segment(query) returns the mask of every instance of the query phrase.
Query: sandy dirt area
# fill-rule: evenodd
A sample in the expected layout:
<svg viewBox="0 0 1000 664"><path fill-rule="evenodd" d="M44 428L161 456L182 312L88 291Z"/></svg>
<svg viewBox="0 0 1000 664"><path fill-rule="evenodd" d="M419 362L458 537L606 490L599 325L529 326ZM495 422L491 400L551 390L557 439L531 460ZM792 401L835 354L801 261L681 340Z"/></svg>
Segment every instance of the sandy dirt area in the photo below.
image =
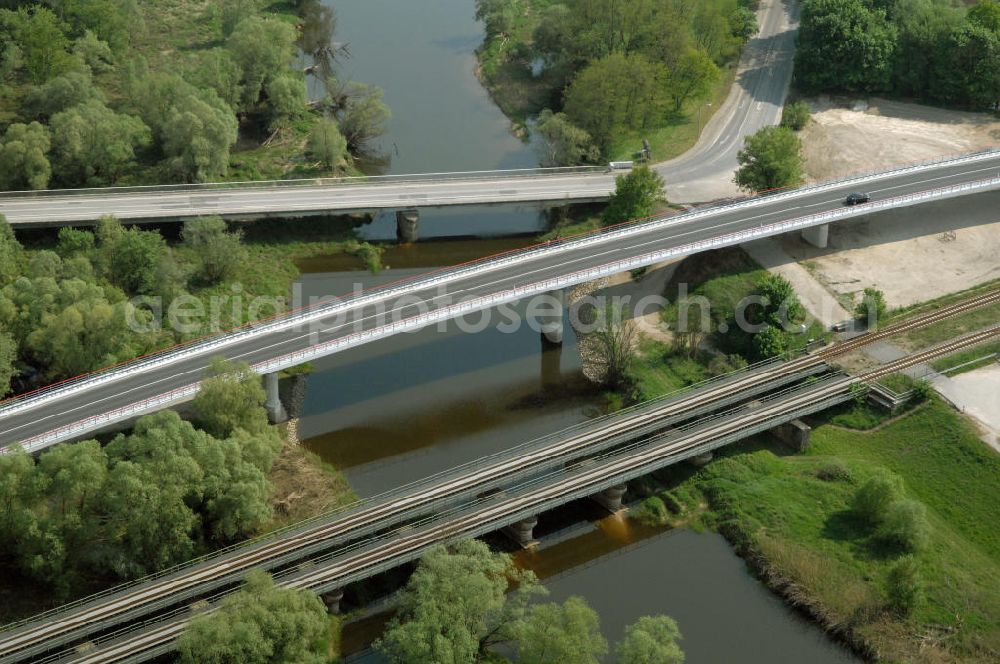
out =
<svg viewBox="0 0 1000 664"><path fill-rule="evenodd" d="M934 381L935 388L960 410L979 422L983 439L1000 453L1000 364L994 364L949 378L941 377Z"/></svg>
<svg viewBox="0 0 1000 664"><path fill-rule="evenodd" d="M832 100L827 97L808 100L813 110L812 121L802 132L806 170L811 180L827 179L861 171L880 169L1000 145L1000 121L988 114L950 111L926 106L876 98L866 101Z"/></svg>
<svg viewBox="0 0 1000 664"><path fill-rule="evenodd" d="M1000 193L993 193L921 206L918 213L913 209L895 210L830 226L830 247L824 251L808 246L796 234L781 238L782 249L790 258L800 262L821 285L847 305L867 286L882 289L890 306L904 306L953 292L1000 277ZM875 98L866 103L822 98L809 101L814 110L813 120L802 132L809 178L823 179L1000 145L1000 121L987 114L958 112Z"/></svg>

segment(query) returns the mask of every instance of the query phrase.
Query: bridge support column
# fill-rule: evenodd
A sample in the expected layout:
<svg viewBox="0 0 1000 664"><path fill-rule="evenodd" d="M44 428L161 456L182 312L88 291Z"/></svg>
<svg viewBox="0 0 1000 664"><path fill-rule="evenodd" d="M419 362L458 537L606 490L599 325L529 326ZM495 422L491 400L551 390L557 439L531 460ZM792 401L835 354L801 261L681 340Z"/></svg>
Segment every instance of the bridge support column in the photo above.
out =
<svg viewBox="0 0 1000 664"><path fill-rule="evenodd" d="M696 467L703 467L713 460L714 456L713 452L710 451L693 457L689 459L690 463Z"/></svg>
<svg viewBox="0 0 1000 664"><path fill-rule="evenodd" d="M510 525L504 528L503 532L523 548L528 548L537 544L533 537L533 528L537 525L538 521L537 517L531 517Z"/></svg>
<svg viewBox="0 0 1000 664"><path fill-rule="evenodd" d="M412 243L418 240L419 210L414 209L396 211L397 236L397 240L402 243Z"/></svg>
<svg viewBox="0 0 1000 664"><path fill-rule="evenodd" d="M824 249L828 247L829 224L823 224L821 225L804 228L801 232L803 239L808 243L818 248Z"/></svg>
<svg viewBox="0 0 1000 664"><path fill-rule="evenodd" d="M627 489L626 484L619 484L608 488L592 497L592 499L612 513L616 513L622 510L622 499Z"/></svg>
<svg viewBox="0 0 1000 664"><path fill-rule="evenodd" d="M792 447L796 452L802 452L808 449L811 437L811 427L800 420L796 419L774 428L770 432L778 438L778 439Z"/></svg>
<svg viewBox="0 0 1000 664"><path fill-rule="evenodd" d="M266 391L265 409L267 410L268 416L271 423L279 423L287 420L287 414L280 400L278 375L275 371L264 375Z"/></svg>
<svg viewBox="0 0 1000 664"><path fill-rule="evenodd" d="M565 294L563 289L556 289L545 294L546 300L543 304L542 311L537 314L536 319L540 327L543 341L553 345L559 345L563 344L564 329L563 314Z"/></svg>
<svg viewBox="0 0 1000 664"><path fill-rule="evenodd" d="M345 592L341 589L336 589L320 595L322 600L326 606L329 614L332 615L339 615L341 611L340 604L343 598Z"/></svg>

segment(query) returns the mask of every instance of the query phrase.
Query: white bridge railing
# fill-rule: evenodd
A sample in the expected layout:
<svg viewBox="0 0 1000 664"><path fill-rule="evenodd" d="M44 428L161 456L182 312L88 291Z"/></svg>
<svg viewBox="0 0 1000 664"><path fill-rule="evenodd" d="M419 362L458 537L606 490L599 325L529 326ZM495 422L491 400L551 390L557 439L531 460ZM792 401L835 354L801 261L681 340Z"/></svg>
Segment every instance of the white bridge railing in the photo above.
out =
<svg viewBox="0 0 1000 664"><path fill-rule="evenodd" d="M251 365L259 373L272 373L356 346L406 331L417 330L432 324L531 296L670 259L745 242L878 211L1000 188L1000 176L982 180L899 196L852 207L846 207L755 227L673 247L648 252L548 279L518 286L439 308L400 320L318 344ZM167 393L73 423L22 441L22 447L32 452L83 433L191 398L199 390L197 382ZM298 324L311 317L331 316L332 308L320 314L309 312L241 333L240 338L289 325L293 319L300 317ZM173 353L157 362L161 364L194 354L218 349L210 344L181 354ZM335 306L340 308L357 306L364 299L391 297L393 289L387 293L365 296ZM451 278L449 273L423 281L421 287ZM602 239L623 234L627 230L621 229L597 237ZM75 390L91 388L95 383L88 382L69 388ZM508 264L518 259L517 255L499 260L498 265ZM9 408L37 406L36 400L28 404L13 403ZM121 374L99 378L107 380L121 378ZM64 392L55 396L43 395L46 399L66 396ZM641 228L655 227L665 222L655 222ZM150 364L130 371L149 370ZM580 243L568 243L574 247L579 248ZM677 217L665 221L676 222Z"/></svg>
<svg viewBox="0 0 1000 664"><path fill-rule="evenodd" d="M1000 151L992 150L950 158L934 160L894 170L845 178L787 191L690 211L676 216L635 222L552 245L544 245L478 261L386 286L347 300L338 299L284 314L269 321L261 322L210 338L167 349L151 356L98 372L88 374L45 388L0 402L0 418L87 389L203 353L211 353L254 336L263 335L305 324L342 312L347 309L387 299L393 296L448 283L475 273L484 273L516 262L529 260L547 253L557 254L591 244L598 244L629 235L647 233L736 209L750 208L779 200L789 199L845 185L917 171L996 158ZM885 207L884 201L859 206L854 210L858 214ZM843 210L837 210L838 215L854 216Z"/></svg>

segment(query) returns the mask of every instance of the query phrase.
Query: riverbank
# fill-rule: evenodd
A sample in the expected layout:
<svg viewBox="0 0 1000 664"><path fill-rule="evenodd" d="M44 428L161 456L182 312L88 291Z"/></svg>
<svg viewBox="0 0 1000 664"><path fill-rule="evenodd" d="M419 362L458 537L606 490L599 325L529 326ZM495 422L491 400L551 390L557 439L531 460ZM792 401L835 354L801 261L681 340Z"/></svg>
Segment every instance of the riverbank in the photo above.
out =
<svg viewBox="0 0 1000 664"><path fill-rule="evenodd" d="M479 8L487 32L477 52L476 74L494 101L511 121L512 132L527 137L541 111L565 112L569 128L584 132L578 155L550 155L550 161L567 164L597 159L588 149L591 141L605 159L632 160L643 154L644 142L648 142L651 161L665 161L683 154L695 144L702 129L722 105L736 77L736 66L744 41L757 31L756 17L747 4L710 0L690 9L663 7L623 16L614 6L599 9L544 0L508 0ZM631 108L632 116L592 118L585 109L602 106ZM560 136L553 143L561 143L568 135L565 129L554 129ZM610 77L620 83L602 87L597 83ZM658 35L665 30L672 36L666 44ZM623 100L634 95L639 101L634 105ZM577 37L585 29L591 41ZM655 81L648 90L638 91L650 81ZM628 72L610 73L623 66Z"/></svg>
<svg viewBox="0 0 1000 664"><path fill-rule="evenodd" d="M790 605L803 612L865 659L881 661L980 663L995 661L1000 650L1000 539L992 526L1000 506L1000 455L983 443L977 424L936 396L895 418L851 404L807 419L813 428L810 448L795 454L771 436L759 436L716 453L717 459L700 469L682 463L630 484L630 494L641 501L632 513L641 520L716 530L725 536L754 573ZM930 526L928 541L911 555L917 569L916 604L908 613L891 604L888 578L902 557L854 517L851 508L855 493L866 480L886 469L902 478L907 497L925 505ZM675 346L645 341L635 362L632 387L621 398L652 398L709 376L710 353L678 354ZM690 294L706 296L715 312L747 294L764 274L748 257L733 254L719 266L719 259L680 264L667 290L688 283ZM939 340L943 334L979 327L992 312L977 312L914 336L910 342L920 346ZM663 313L669 321L672 304Z"/></svg>

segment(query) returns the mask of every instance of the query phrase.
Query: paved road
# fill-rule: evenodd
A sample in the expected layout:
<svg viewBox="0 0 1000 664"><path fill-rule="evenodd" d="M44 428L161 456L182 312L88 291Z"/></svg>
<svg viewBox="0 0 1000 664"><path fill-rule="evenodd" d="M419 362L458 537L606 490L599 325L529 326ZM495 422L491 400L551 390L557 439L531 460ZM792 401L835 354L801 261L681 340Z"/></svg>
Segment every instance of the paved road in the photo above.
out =
<svg viewBox="0 0 1000 664"><path fill-rule="evenodd" d="M796 33L798 25L798 3L793 0L764 0L758 13L760 32L746 44L737 72L736 79L725 102L706 125L696 145L680 157L655 166L666 181L668 200L681 203L702 202L733 196L739 193L732 179L737 166L737 153L742 147L744 137L779 122L793 71Z"/></svg>
<svg viewBox="0 0 1000 664"><path fill-rule="evenodd" d="M267 187L259 186L196 190L181 188L163 191L99 190L95 193L74 193L0 198L0 211L12 225L38 227L92 222L106 214L133 221L166 221L216 214L232 218L297 215L324 212L343 212L412 207L491 203L584 201L605 199L614 190L614 173L580 173L491 177L481 174L427 181ZM788 0L766 0L758 14L761 30L745 47L735 83L721 109L710 119L697 145L680 158L656 166L666 180L668 196L673 202L700 202L737 194L731 181L743 137L779 120L792 72L797 5Z"/></svg>
<svg viewBox="0 0 1000 664"><path fill-rule="evenodd" d="M394 298L352 306L345 314L315 324L314 331L293 328L263 333L253 338L236 340L223 351L211 351L211 355L223 354L231 359L256 363L301 350L363 330L385 326L385 311L391 320L405 320L465 299L492 295L550 279L563 278L578 271L646 256L649 252L674 249L736 231L757 229L769 224L827 210L843 210L843 197L859 185L846 183L819 191L806 190L787 198L765 198L734 208L723 208L712 214L678 217L667 226L636 226L627 234L604 238L600 244L569 242L519 254L519 259L484 271L455 277L448 285L446 299L438 287L416 287L398 300ZM170 364L129 377L123 377L46 405L41 405L0 416L0 446L21 441L94 414L106 412L197 382L210 358L206 353L182 358ZM995 176L1000 169L1000 153L986 159L964 164L950 164L927 171L909 171L879 178L864 185L873 196L882 199ZM975 197L995 206L995 193Z"/></svg>

